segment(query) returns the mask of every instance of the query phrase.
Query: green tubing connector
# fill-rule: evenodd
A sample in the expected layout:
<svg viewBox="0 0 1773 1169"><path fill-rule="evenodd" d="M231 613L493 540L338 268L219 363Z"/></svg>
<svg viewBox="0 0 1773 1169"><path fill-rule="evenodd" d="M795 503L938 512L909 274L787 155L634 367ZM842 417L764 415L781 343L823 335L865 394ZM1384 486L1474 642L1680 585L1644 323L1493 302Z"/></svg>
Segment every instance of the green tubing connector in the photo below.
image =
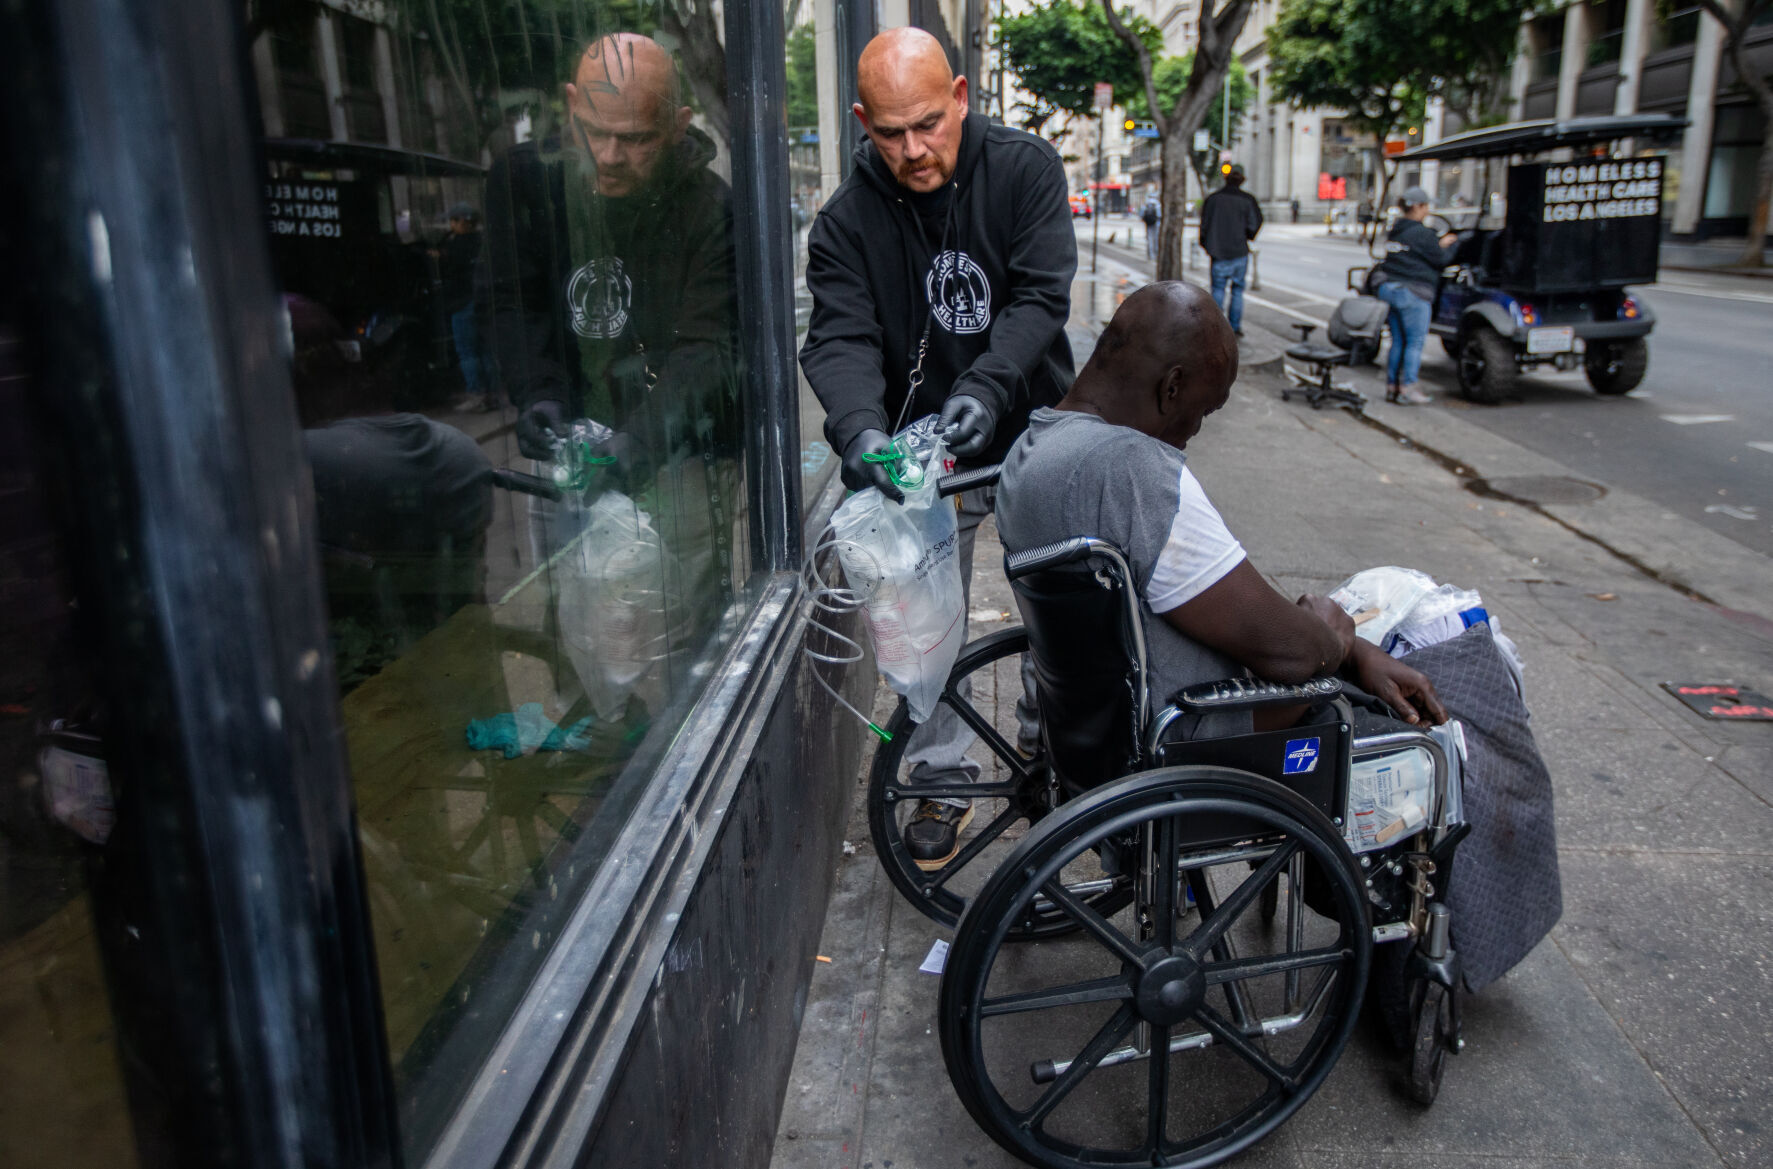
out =
<svg viewBox="0 0 1773 1169"><path fill-rule="evenodd" d="M924 479L924 472L921 462L908 451L901 448L899 440L895 439L885 448L878 452L865 453L862 457L865 462L887 464L891 482L902 489L915 488L921 485Z"/></svg>

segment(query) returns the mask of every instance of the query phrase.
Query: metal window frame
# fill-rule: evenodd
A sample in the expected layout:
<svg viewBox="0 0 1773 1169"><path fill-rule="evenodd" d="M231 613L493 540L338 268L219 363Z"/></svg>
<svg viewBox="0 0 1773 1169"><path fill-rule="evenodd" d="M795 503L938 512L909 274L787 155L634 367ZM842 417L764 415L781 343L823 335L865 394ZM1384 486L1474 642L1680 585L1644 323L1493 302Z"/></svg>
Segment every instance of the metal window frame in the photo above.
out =
<svg viewBox="0 0 1773 1169"><path fill-rule="evenodd" d="M122 815L154 825L143 846L121 855L116 877L139 894L128 909L162 936L144 960L160 978L153 996L113 986L121 1031L177 1037L162 1065L176 1082L141 1086L137 1131L150 1163L397 1166L402 1160L353 806L325 641L323 594L259 190L256 98L238 4L211 0L137 6L124 0L70 0L0 13L10 149L22 158L18 225L31 231L33 268L61 274L39 300L45 372L73 391L59 407L85 520L86 594L106 622L121 740L131 761L117 765ZM474 1130L433 1162L468 1165L568 1163L592 1126L672 931L666 906L688 894L723 803L743 777L745 755L787 672L779 666L804 632L795 599L802 542L782 14L773 0L728 0L725 10L741 323L746 335L754 582L743 630L666 753L644 803L624 826L615 864L591 886L458 1116ZM525 1057L529 1091L489 1090L490 1077L510 1078L512 1052ZM181 1099L152 1118L144 1105L157 1088Z"/></svg>
<svg viewBox="0 0 1773 1169"><path fill-rule="evenodd" d="M25 327L48 434L65 448L76 590L93 633L111 713L106 740L120 819L91 888L139 1152L146 1165L397 1165L395 1113L348 780L337 726L319 571L278 303L272 282L249 116L255 105L237 6L218 0L142 5L120 0L10 5L0 15L10 218L32 290Z"/></svg>

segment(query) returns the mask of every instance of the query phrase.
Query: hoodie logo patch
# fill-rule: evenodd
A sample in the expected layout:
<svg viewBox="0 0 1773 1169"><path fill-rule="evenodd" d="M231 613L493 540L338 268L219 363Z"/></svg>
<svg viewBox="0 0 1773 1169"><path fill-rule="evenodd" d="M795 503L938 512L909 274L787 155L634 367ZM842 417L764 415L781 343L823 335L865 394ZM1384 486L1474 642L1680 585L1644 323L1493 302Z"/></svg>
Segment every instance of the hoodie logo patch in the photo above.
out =
<svg viewBox="0 0 1773 1169"><path fill-rule="evenodd" d="M953 334L973 334L985 331L991 323L991 290L985 271L965 252L945 251L936 256L926 277L926 292L935 318L942 327Z"/></svg>
<svg viewBox="0 0 1773 1169"><path fill-rule="evenodd" d="M632 283L618 257L600 257L590 261L575 271L569 279L567 290L571 327L579 336L591 339L607 339L619 336L626 327L632 302Z"/></svg>

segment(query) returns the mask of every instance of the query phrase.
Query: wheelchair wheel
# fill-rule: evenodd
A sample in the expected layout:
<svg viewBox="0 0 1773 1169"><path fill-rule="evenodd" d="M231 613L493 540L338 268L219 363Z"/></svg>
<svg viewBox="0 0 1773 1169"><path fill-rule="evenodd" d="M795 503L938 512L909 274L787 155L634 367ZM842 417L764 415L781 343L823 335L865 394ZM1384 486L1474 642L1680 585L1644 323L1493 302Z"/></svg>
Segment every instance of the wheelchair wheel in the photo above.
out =
<svg viewBox="0 0 1773 1169"><path fill-rule="evenodd" d="M940 700L978 735L970 755L983 766L978 782L931 785L911 784L907 758L925 727L912 724L903 698L885 726L892 738L878 747L871 770L868 803L870 833L877 855L896 888L913 905L938 924L953 929L969 901L1010 846L1050 811L1058 796L1042 757L1022 755L999 727L1014 727L1014 703L1021 694L1020 660L1028 645L1025 629L1016 626L974 641L962 650ZM907 849L902 833L921 799L935 796L965 797L975 801L972 820L959 836L960 851L946 864L932 872L919 868ZM1102 912L1113 913L1131 900L1131 880L1104 872L1095 856L1080 857L1066 877L1067 888ZM1068 932L1076 928L1071 919L1042 898L1028 904L1025 919L1012 927L1011 938L1022 939Z"/></svg>
<svg viewBox="0 0 1773 1169"><path fill-rule="evenodd" d="M1304 799L1273 781L1226 767L1182 766L1138 774L1076 799L1040 823L1001 865L963 917L947 961L938 1018L944 1058L957 1092L975 1120L1005 1149L1031 1164L1056 1169L1118 1165L1202 1167L1217 1164L1267 1136L1309 1098L1330 1071L1356 1023L1372 950L1361 878L1337 830ZM1056 880L1077 857L1105 845L1135 857L1137 896L1134 906L1112 916L1094 910ZM1012 948L1004 944L1037 895L1053 903L1079 927L1079 936ZM1284 879L1280 930L1259 922L1262 891ZM1309 910L1303 898L1308 869L1316 902L1331 916ZM1184 915L1183 883L1194 892L1199 919Z"/></svg>
<svg viewBox="0 0 1773 1169"><path fill-rule="evenodd" d="M1433 1105L1442 1081L1446 1057L1456 1043L1454 1013L1457 1007L1454 1001L1455 992L1432 980L1422 980L1414 990L1412 997L1415 1031L1405 1076L1405 1088L1411 1099L1424 1106Z"/></svg>

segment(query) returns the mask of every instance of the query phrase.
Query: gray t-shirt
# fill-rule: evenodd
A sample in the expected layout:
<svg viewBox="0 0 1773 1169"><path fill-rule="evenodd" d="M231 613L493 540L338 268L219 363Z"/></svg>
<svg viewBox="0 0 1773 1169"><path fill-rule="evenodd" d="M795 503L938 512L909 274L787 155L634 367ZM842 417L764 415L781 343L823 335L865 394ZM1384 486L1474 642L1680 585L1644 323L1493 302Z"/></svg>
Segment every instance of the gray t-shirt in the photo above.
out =
<svg viewBox="0 0 1773 1169"><path fill-rule="evenodd" d="M1004 459L996 506L998 530L1006 551L1016 552L1078 536L1092 536L1112 542L1126 555L1140 596L1149 663L1148 687L1155 712L1181 687L1247 674L1242 666L1181 634L1160 616L1206 591L1245 559L1245 554L1188 469L1183 452L1161 441L1087 413L1040 408L1031 414L1029 426ZM1214 716L1187 731L1189 737L1249 733L1250 715L1245 713Z"/></svg>

